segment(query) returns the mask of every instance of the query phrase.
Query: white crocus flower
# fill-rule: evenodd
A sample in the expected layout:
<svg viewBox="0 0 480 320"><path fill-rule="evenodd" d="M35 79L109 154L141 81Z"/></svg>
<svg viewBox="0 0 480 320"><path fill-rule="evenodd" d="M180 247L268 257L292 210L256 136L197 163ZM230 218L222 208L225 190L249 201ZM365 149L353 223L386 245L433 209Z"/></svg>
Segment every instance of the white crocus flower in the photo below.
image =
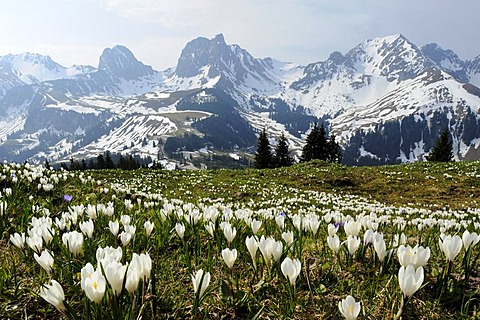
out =
<svg viewBox="0 0 480 320"><path fill-rule="evenodd" d="M249 252L253 262L254 268L255 269L257 268L256 259L256 253L258 249L259 245L257 240L256 240L254 236L250 237L246 237L245 244L246 242L246 246Z"/></svg>
<svg viewBox="0 0 480 320"><path fill-rule="evenodd" d="M339 237L335 234L331 235L333 236L328 236L327 239L327 243L331 250L334 251L335 254L337 254L340 248L340 244L341 245Z"/></svg>
<svg viewBox="0 0 480 320"><path fill-rule="evenodd" d="M462 240L465 250L469 250L468 249L471 245L474 246L480 241L480 236L475 232L471 233L467 230L465 230L462 236Z"/></svg>
<svg viewBox="0 0 480 320"><path fill-rule="evenodd" d="M185 227L183 223L177 223L175 226L175 230L177 234L180 238L181 239L185 238L184 237L185 229Z"/></svg>
<svg viewBox="0 0 480 320"><path fill-rule="evenodd" d="M84 290L87 297L92 301L98 304L100 303L105 293L106 289L106 281L104 276L102 275L101 270L98 269L95 271L86 278L81 280L84 282Z"/></svg>
<svg viewBox="0 0 480 320"><path fill-rule="evenodd" d="M90 220L80 223L80 229L87 237L91 239L93 235L94 227L94 225L93 220L89 219Z"/></svg>
<svg viewBox="0 0 480 320"><path fill-rule="evenodd" d="M301 271L301 264L299 260L297 259L293 259L293 260L288 257L287 256L281 264L281 270L284 276L289 280L291 284L294 288L296 280Z"/></svg>
<svg viewBox="0 0 480 320"><path fill-rule="evenodd" d="M25 233L20 233L22 234L16 233L12 235L10 235L10 241L17 247L21 249L24 249L24 245L26 241L26 238Z"/></svg>
<svg viewBox="0 0 480 320"><path fill-rule="evenodd" d="M234 239L236 235L236 228L231 226L229 223L227 223L224 228L223 231L224 235L227 240L228 244L230 245Z"/></svg>
<svg viewBox="0 0 480 320"><path fill-rule="evenodd" d="M221 253L224 261L230 270L232 268L237 257L237 250L235 249L232 250L228 248L224 249L223 249Z"/></svg>
<svg viewBox="0 0 480 320"><path fill-rule="evenodd" d="M54 263L54 259L52 255L46 250L43 250L40 256L37 255L37 253L34 253L34 257L35 259L44 270L49 274L51 274L52 268Z"/></svg>
<svg viewBox="0 0 480 320"><path fill-rule="evenodd" d="M402 266L399 270L398 275L399 286L405 297L410 297L419 289L423 282L424 278L424 271L422 266L416 269L411 265L406 267Z"/></svg>
<svg viewBox="0 0 480 320"><path fill-rule="evenodd" d="M453 236L447 235L449 236L443 236L445 237L439 239L439 244L440 248L444 253L448 261L454 261L457 256L461 250L462 246L462 239L457 235Z"/></svg>
<svg viewBox="0 0 480 320"><path fill-rule="evenodd" d="M111 233L112 233L114 237L117 237L119 230L119 223L116 219L115 221L109 221L109 229Z"/></svg>
<svg viewBox="0 0 480 320"><path fill-rule="evenodd" d="M354 298L352 296L348 295L346 298L341 300L338 305L339 309L341 313L345 318L347 320L355 320L358 316L360 312L361 308L361 306L360 302L356 302Z"/></svg>
<svg viewBox="0 0 480 320"><path fill-rule="evenodd" d="M112 261L105 267L104 268L105 275L108 282L117 296L121 293L123 287L123 283L126 271L127 266L119 262Z"/></svg>
<svg viewBox="0 0 480 320"><path fill-rule="evenodd" d="M252 223L250 223L253 234L256 235L262 224L262 221L256 220L255 219L250 222Z"/></svg>
<svg viewBox="0 0 480 320"><path fill-rule="evenodd" d="M144 226L147 237L147 238L150 237L150 236L152 232L154 227L154 223L150 221L145 221Z"/></svg>
<svg viewBox="0 0 480 320"><path fill-rule="evenodd" d="M50 285L46 284L44 284L40 290L40 296L45 300L54 306L59 310L61 311L65 311L66 309L63 302L65 299L63 288L61 286L56 280L51 280Z"/></svg>
<svg viewBox="0 0 480 320"><path fill-rule="evenodd" d="M353 256L359 247L360 245L360 238L359 238L355 236L349 235L346 241L349 254L351 255L349 256Z"/></svg>
<svg viewBox="0 0 480 320"><path fill-rule="evenodd" d="M192 281L194 289L194 292L196 295L198 290L199 292L198 296L199 300L201 300L210 282L210 274L209 272L205 272L201 269L199 269L196 273L196 274L191 276Z"/></svg>

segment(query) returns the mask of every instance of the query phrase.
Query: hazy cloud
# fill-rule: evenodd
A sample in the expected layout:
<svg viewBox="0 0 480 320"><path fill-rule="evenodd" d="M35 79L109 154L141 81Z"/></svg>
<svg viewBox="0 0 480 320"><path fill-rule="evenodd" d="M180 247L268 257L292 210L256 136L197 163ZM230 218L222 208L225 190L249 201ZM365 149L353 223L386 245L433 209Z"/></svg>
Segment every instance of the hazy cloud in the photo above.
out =
<svg viewBox="0 0 480 320"><path fill-rule="evenodd" d="M238 44L257 57L271 56L276 59L304 64L326 59L333 50L344 53L366 39L400 33L419 46L432 42L453 50L463 59L470 59L480 54L480 45L477 34L480 24L477 14L480 10L480 1L466 0L380 0L261 0L183 0L179 1L153 0L47 0L40 3L36 0L4 0L2 4L2 18L0 22L1 55L9 48L25 49L31 52L39 48L54 50L49 55L61 57L62 61L77 57L70 63L83 63L88 60L90 64L96 65L103 48L119 44L127 45L141 61L159 69L174 66L182 49L187 42L199 36L211 37L222 32L227 42Z"/></svg>

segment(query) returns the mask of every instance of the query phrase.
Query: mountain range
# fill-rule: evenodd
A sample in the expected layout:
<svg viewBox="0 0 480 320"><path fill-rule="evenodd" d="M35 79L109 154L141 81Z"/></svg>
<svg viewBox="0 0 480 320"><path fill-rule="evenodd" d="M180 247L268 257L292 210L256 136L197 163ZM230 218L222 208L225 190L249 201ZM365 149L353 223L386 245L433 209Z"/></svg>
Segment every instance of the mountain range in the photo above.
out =
<svg viewBox="0 0 480 320"><path fill-rule="evenodd" d="M344 163L349 165L386 164L423 160L431 149L442 130L448 126L452 135L454 153L457 160L480 158L480 56L464 62L451 50L446 50L434 43L419 47L400 34L366 40L345 53L333 52L328 59L304 66L271 58L257 59L237 45L228 45L220 34L210 39L200 37L189 42L181 52L177 65L159 72L137 60L129 48L119 45L103 50L97 67L76 65L69 68L63 67L47 56L27 53L0 57L0 159L21 162L61 161L93 157L105 151L149 157L153 159L176 158L185 151L207 155L215 152L224 153L234 158L254 152L259 131L265 128L272 142L284 131L294 154L299 155L306 136L314 122L323 122L344 148Z"/></svg>

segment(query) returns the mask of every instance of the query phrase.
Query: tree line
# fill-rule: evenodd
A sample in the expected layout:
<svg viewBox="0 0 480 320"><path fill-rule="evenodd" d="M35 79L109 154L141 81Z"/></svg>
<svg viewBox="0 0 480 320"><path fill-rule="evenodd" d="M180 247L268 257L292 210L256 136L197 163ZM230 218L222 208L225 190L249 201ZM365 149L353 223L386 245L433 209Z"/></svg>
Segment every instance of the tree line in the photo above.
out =
<svg viewBox="0 0 480 320"><path fill-rule="evenodd" d="M306 138L305 144L302 150L302 154L300 158L300 162L307 162L311 160L316 159L334 163L340 163L342 159L342 150L340 146L336 141L336 136L332 133L329 137L323 122L320 127L316 122ZM265 129L263 129L260 134L258 139L257 148L254 161L254 167L259 169L266 168L272 168L290 166L295 163L294 158L290 155L290 151L288 147L288 142L283 132L282 133L273 152Z"/></svg>
<svg viewBox="0 0 480 320"><path fill-rule="evenodd" d="M342 149L336 141L336 136L332 133L328 136L327 131L323 123L320 127L316 122L307 136L299 162L307 162L314 159L322 160L327 162L338 163L342 162ZM288 147L288 142L284 134L281 135L273 152L265 129L263 129L259 136L254 161L254 167L260 169L290 166L296 162L290 154ZM432 162L448 162L453 160L454 156L451 134L447 126L440 134L434 146L425 159Z"/></svg>
<svg viewBox="0 0 480 320"><path fill-rule="evenodd" d="M95 158L76 160L71 158L69 163L64 162L59 165L64 169L69 171L74 170L103 169L112 169L133 170L144 167L152 160L150 159L142 159L131 155L125 156L121 154L116 154L112 155L108 150L106 153L100 154ZM154 162L151 168L159 168L162 166L159 164ZM48 159L44 164L49 167Z"/></svg>
<svg viewBox="0 0 480 320"><path fill-rule="evenodd" d="M306 162L315 159L333 163L340 163L342 160L342 149L336 141L336 137L332 132L329 136L323 122L320 127L316 122L307 136L305 142L299 162ZM133 170L147 166L153 160L149 159L144 159L130 155L126 156L119 154L112 154L108 151L96 157L78 160L70 159L70 162L66 162L59 164L64 170L112 169ZM289 149L287 140L283 132L272 150L265 128L260 133L257 143L253 166L260 169L267 168L287 167L292 165L296 162ZM453 151L451 135L447 127L441 132L439 137L426 159L427 161L446 162L453 160ZM153 162L148 168L162 168L160 163ZM45 167L51 167L47 160L45 160Z"/></svg>

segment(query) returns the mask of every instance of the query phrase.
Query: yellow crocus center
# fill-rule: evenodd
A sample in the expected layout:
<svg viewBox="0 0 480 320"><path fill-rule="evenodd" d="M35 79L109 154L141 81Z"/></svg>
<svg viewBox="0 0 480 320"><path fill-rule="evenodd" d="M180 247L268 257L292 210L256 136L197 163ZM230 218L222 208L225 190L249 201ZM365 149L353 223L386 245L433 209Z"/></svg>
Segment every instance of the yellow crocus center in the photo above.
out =
<svg viewBox="0 0 480 320"><path fill-rule="evenodd" d="M94 289L97 290L97 282L95 281L94 280L93 285Z"/></svg>
<svg viewBox="0 0 480 320"><path fill-rule="evenodd" d="M350 315L351 314L353 314L353 306L349 306Z"/></svg>

